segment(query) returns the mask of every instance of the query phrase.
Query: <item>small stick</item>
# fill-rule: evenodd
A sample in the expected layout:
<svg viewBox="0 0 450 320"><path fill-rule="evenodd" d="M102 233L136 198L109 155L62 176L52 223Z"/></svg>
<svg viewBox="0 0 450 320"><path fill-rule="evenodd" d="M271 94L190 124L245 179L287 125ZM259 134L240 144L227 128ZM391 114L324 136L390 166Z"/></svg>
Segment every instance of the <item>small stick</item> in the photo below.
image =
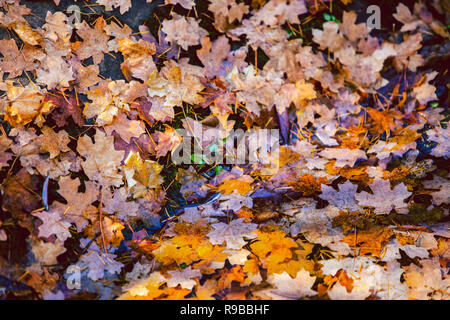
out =
<svg viewBox="0 0 450 320"><path fill-rule="evenodd" d="M103 220L102 207L102 189L100 186L100 192L99 190L100 195L99 210L99 222L101 235L102 243L103 248L105 253L108 253L104 236L102 221Z"/></svg>

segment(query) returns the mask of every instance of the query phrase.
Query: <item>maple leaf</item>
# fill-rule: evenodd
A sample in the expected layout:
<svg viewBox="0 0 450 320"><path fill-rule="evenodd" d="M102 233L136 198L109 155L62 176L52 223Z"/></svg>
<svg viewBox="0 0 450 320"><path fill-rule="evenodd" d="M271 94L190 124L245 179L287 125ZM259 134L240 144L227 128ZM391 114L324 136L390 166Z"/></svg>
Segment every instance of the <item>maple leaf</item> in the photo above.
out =
<svg viewBox="0 0 450 320"><path fill-rule="evenodd" d="M79 93L86 93L89 91L89 87L91 87L95 85L101 81L101 79L99 76L99 66L94 64L92 65L84 66L79 59L74 55L70 61L75 79L75 84Z"/></svg>
<svg viewBox="0 0 450 320"><path fill-rule="evenodd" d="M167 281L167 285L170 287L175 287L178 285L185 289L191 289L198 283L192 278L196 279L201 277L201 273L200 270L194 270L190 267L189 267L179 271L180 270L169 271L167 272L171 275L170 276Z"/></svg>
<svg viewBox="0 0 450 320"><path fill-rule="evenodd" d="M44 127L40 130L42 131L42 135L35 140L40 142L40 147L46 151L50 154L50 158L54 158L62 152L67 152L71 150L67 145L70 141L68 133L66 131L62 130L57 133L49 127Z"/></svg>
<svg viewBox="0 0 450 320"><path fill-rule="evenodd" d="M125 278L129 281L133 281L140 280L147 277L151 272L152 267L152 263L146 263L136 262L138 263L134 264L133 269L132 271L127 273Z"/></svg>
<svg viewBox="0 0 450 320"><path fill-rule="evenodd" d="M339 191L337 191L333 188L326 185L322 185L322 194L318 197L328 201L332 205L342 210L354 211L358 211L360 208L355 201L354 195L358 187L359 186L352 184L349 180L344 183L339 185Z"/></svg>
<svg viewBox="0 0 450 320"><path fill-rule="evenodd" d="M207 95L201 106L205 108L209 106L212 113L218 115L219 122L221 117L225 115L226 118L228 114L232 112L230 106L236 102L236 98L234 93L226 91L222 89L217 89L207 85L206 88ZM221 73L219 70L218 72L220 75Z"/></svg>
<svg viewBox="0 0 450 320"><path fill-rule="evenodd" d="M406 270L405 277L406 282L410 287L408 294L410 298L417 299L429 299L429 294L435 299L448 299L449 295L448 293L450 288L450 278L446 277L443 280L441 269L438 258L434 258L421 261L422 269L414 264L410 264Z"/></svg>
<svg viewBox="0 0 450 320"><path fill-rule="evenodd" d="M292 100L297 107L298 109L302 106L304 101L316 98L316 93L314 89L314 85L310 83L305 83L305 80L300 80L296 82L295 92L293 96Z"/></svg>
<svg viewBox="0 0 450 320"><path fill-rule="evenodd" d="M0 170L9 164L7 162L11 159L12 159L12 154L6 150L10 149L12 142L8 137L5 131L4 130L2 125L0 125L0 132L1 130L2 134L0 137Z"/></svg>
<svg viewBox="0 0 450 320"><path fill-rule="evenodd" d="M382 249L386 243L391 237L393 235L393 231L390 229L382 227L375 227L368 230L363 230L358 232L357 237L351 233L346 236L342 241L348 243L355 251L358 247L360 253L362 256L366 255L370 253L378 257L382 256Z"/></svg>
<svg viewBox="0 0 450 320"><path fill-rule="evenodd" d="M163 94L165 95L163 107L181 106L183 101L192 104L199 104L205 101L203 95L198 94L204 87L200 80L203 76L202 68L188 64L187 58L182 58L178 64L173 60L166 61L164 66L161 71L162 75L168 80L167 85ZM191 89L186 90L187 86Z"/></svg>
<svg viewBox="0 0 450 320"><path fill-rule="evenodd" d="M352 11L353 12L348 12L344 11L343 14L342 22L339 27L343 35L347 37L351 41L356 41L367 36L369 31L365 23L355 24L357 17L356 13Z"/></svg>
<svg viewBox="0 0 450 320"><path fill-rule="evenodd" d="M201 261L197 263L195 263L194 268L200 270L204 274L209 274L214 273L216 269L220 269L224 268L225 264L225 260L227 259L227 255L224 251L224 248L220 246L216 246L212 245L208 240L199 245L196 250Z"/></svg>
<svg viewBox="0 0 450 320"><path fill-rule="evenodd" d="M437 176L436 176L430 181L423 181L423 184L425 188L432 189L439 189L439 191L432 192L431 195L433 198L433 202L435 205L439 205L447 203L450 201L450 180Z"/></svg>
<svg viewBox="0 0 450 320"><path fill-rule="evenodd" d="M17 87L7 83L7 94L8 100L5 106L5 120L9 122L12 126L24 125L34 120L38 124L42 124L44 121L44 114L48 113L55 107L49 103L43 103L43 95L34 87L31 84L25 87Z"/></svg>
<svg viewBox="0 0 450 320"><path fill-rule="evenodd" d="M132 137L138 138L141 134L145 133L145 127L141 121L137 120L129 120L126 115L122 112L120 112L112 123L104 127L106 134L111 135L115 131L125 142L130 143Z"/></svg>
<svg viewBox="0 0 450 320"><path fill-rule="evenodd" d="M91 279L95 281L100 279L104 277L106 271L110 274L120 273L123 266L123 264L115 260L116 254L110 253L100 252L98 246L95 244L91 244L89 252L81 256L81 257L77 265L88 268L87 276ZM82 243L85 247L90 239L81 239Z"/></svg>
<svg viewBox="0 0 450 320"><path fill-rule="evenodd" d="M112 81L109 82L104 80L95 87L90 88L87 94L92 103L87 103L82 113L88 118L91 118L97 115L96 123L99 125L105 125L113 123L114 117L119 114L119 110L130 111L130 103L137 98L144 95L145 93L144 85L136 81L131 81L127 84L124 80Z"/></svg>
<svg viewBox="0 0 450 320"><path fill-rule="evenodd" d="M184 50L188 50L188 47L199 44L202 38L207 35L207 32L199 26L197 21L193 18L186 18L175 13L172 13L173 19L169 20L164 20L162 24L162 31L167 35L166 40L170 42L174 42L181 46Z"/></svg>
<svg viewBox="0 0 450 320"><path fill-rule="evenodd" d="M163 167L156 162L151 160L144 160L140 157L139 153L130 152L127 158L124 162L123 170L128 186L136 198L145 195L145 188L157 188L163 183L163 178L159 175Z"/></svg>
<svg viewBox="0 0 450 320"><path fill-rule="evenodd" d="M421 50L424 41L434 32L443 43L450 35L441 21L446 1L435 1L432 9L440 14L434 17L425 3L415 2L413 11L401 3L393 17L402 24L400 30L376 32L371 36L365 23L358 23L359 13L343 11L342 21L326 15L322 29L312 29L312 46L305 42L299 15L324 9L324 5L302 0L253 1L215 0L204 6L190 0L164 0L178 13L168 12L157 33L142 24L137 32L119 21L101 16L101 11L129 12L131 0L97 1L95 21L75 22L63 12L30 9L12 0L0 0L0 26L12 31L17 39L0 40L0 76L20 79L0 81L0 114L7 123L0 137L0 169L8 166L1 187L1 203L7 219L0 220L0 247L15 241L19 226L30 231L24 249L16 246L2 266L24 275L22 280L45 299L69 298L58 286L63 278L63 268L48 270L47 265L57 265L61 254L73 260L63 243L81 238L78 261L85 283L75 296L96 291L100 299L109 299L122 289L121 299L296 299L308 297L338 299L448 299L449 283L445 262L448 257L448 225L443 223L429 227L406 225L409 221L429 224L448 215L448 172L443 164L449 153L449 137L442 97L442 79L432 67L446 57L442 50ZM280 128L285 145L267 159L280 165L272 171L262 164L214 167L214 178L204 166L182 170L170 163L183 140L176 129L182 126L189 138L195 137L204 150L222 146L217 131L227 133L243 124L249 131ZM167 197L178 189L188 203L199 203L212 192L220 192L204 205L165 208L166 192L163 183L169 171L178 174L171 179ZM390 214L393 208L399 214L400 225L390 226L372 215ZM33 263L24 269L15 264L27 249ZM425 195L425 203L408 205L404 200ZM219 31L213 35L202 28L208 20ZM147 233L148 228L158 228L165 223L157 238ZM113 76L119 63L124 80ZM404 255L416 263L404 266ZM421 161L424 151L433 157ZM424 75L414 75L424 65ZM367 215L357 214L369 206ZM202 128L201 137L192 128ZM125 227L133 231L129 240ZM264 156L259 148L254 157ZM153 159L168 161L164 166ZM139 25L138 14L132 27ZM71 179L83 170L82 177Z"/></svg>
<svg viewBox="0 0 450 320"><path fill-rule="evenodd" d="M339 26L336 22L328 21L323 24L323 31L318 29L313 29L312 31L313 37L313 41L319 44L321 49L328 49L333 52L336 51L342 47L345 40L339 31Z"/></svg>
<svg viewBox="0 0 450 320"><path fill-rule="evenodd" d="M396 56L398 53L392 44L385 42L381 47L376 49L370 56L365 56L361 54L357 54L355 48L348 46L341 49L335 52L335 56L346 68L349 74L350 80L354 82L360 86L369 90L373 88L377 89L387 84L389 82L382 78L380 74L386 59L391 56Z"/></svg>
<svg viewBox="0 0 450 320"><path fill-rule="evenodd" d="M35 69L36 65L35 60L39 59L39 51L32 47L26 44L19 52L16 42L12 39L8 40L0 40L0 52L3 57L0 61L0 65L1 73L9 73L8 78L13 78L21 75L25 71L30 71Z"/></svg>
<svg viewBox="0 0 450 320"><path fill-rule="evenodd" d="M395 50L397 54L395 55L393 63L394 67L398 70L400 70L405 67L416 73L416 69L424 64L424 60L422 56L416 52L422 47L421 43L422 39L422 33L418 33L409 36L406 40L399 44L395 46Z"/></svg>
<svg viewBox="0 0 450 320"><path fill-rule="evenodd" d="M149 110L148 115L151 120L151 122L158 121L166 122L169 121L174 118L175 113L174 112L173 106L169 105L165 105L165 100L161 98L155 97L150 99L151 105Z"/></svg>
<svg viewBox="0 0 450 320"><path fill-rule="evenodd" d="M227 260L233 265L237 264L242 265L246 264L248 260L249 255L252 254L247 249L243 249L237 250L228 249L223 251L229 256L227 256Z"/></svg>
<svg viewBox="0 0 450 320"><path fill-rule="evenodd" d="M372 291L376 291L375 294L381 298L392 299L406 299L406 293L407 285L400 282L400 278L403 272L403 270L397 265L395 263L389 264L384 268L375 264L375 260L368 257L359 256L354 258L345 258L340 260L332 259L320 262L324 265L322 269L324 274L336 274L338 270L342 269L348 274L358 274L358 278L355 279L353 283L353 290L361 291L360 294L369 296Z"/></svg>
<svg viewBox="0 0 450 320"><path fill-rule="evenodd" d="M185 208L184 214L180 216L180 220L191 223L202 223L206 221L209 222L217 221L216 217L223 217L227 215L221 210L217 210L211 205L202 205L202 206L191 208Z"/></svg>
<svg viewBox="0 0 450 320"><path fill-rule="evenodd" d="M413 91L414 94L416 99L423 105L427 104L429 101L436 100L438 99L436 93L435 94L436 88L432 85L428 83L433 79L439 74L435 71L430 73L426 74L426 78L422 84L421 85L414 88Z"/></svg>
<svg viewBox="0 0 450 320"><path fill-rule="evenodd" d="M437 157L441 157L448 158L450 154L450 126L447 126L447 128L438 127L431 129L426 132L430 140L437 143L431 152L431 154Z"/></svg>
<svg viewBox="0 0 450 320"><path fill-rule="evenodd" d="M120 14L124 14L126 12L131 8L132 4L131 5L131 0L97 0L97 3L104 6L106 11L112 11L114 7L115 8L119 8L119 10Z"/></svg>
<svg viewBox="0 0 450 320"><path fill-rule="evenodd" d="M39 218L43 223L39 228L39 237L47 238L53 235L56 235L57 239L63 242L71 236L71 234L68 229L70 228L71 224L61 218L60 214L56 211L51 210L47 212L44 211L33 213L33 215Z"/></svg>
<svg viewBox="0 0 450 320"><path fill-rule="evenodd" d="M184 245L180 246L174 244L170 241L164 241L160 247L152 251L153 256L161 263L164 265L169 265L173 263L179 265L183 263L190 264L198 259L198 253L193 248L188 245Z"/></svg>
<svg viewBox="0 0 450 320"><path fill-rule="evenodd" d="M45 265L53 265L57 264L57 257L68 250L63 246L61 242L57 242L53 243L49 242L39 241L37 243L32 245L32 251L36 259L41 263Z"/></svg>
<svg viewBox="0 0 450 320"><path fill-rule="evenodd" d="M257 241L253 242L250 246L253 253L256 254L263 263L263 267L267 269L269 274L276 272L280 263L292 258L293 254L292 248L297 248L298 246L294 240L286 236L285 232L281 231L269 232L262 232L258 231Z"/></svg>
<svg viewBox="0 0 450 320"><path fill-rule="evenodd" d="M379 160L383 160L389 157L390 154L392 150L392 149L398 144L394 142L386 143L385 141L379 140L377 143L372 146L371 147L367 152L370 153L376 153Z"/></svg>
<svg viewBox="0 0 450 320"><path fill-rule="evenodd" d="M315 133L316 135L323 144L327 146L335 146L339 145L337 141L333 137L337 130L336 125L336 123L323 121L324 122L317 122L316 125L317 129Z"/></svg>
<svg viewBox="0 0 450 320"><path fill-rule="evenodd" d="M92 142L91 137L84 135L78 139L77 150L85 159L81 164L82 167L89 179L97 181L105 187L108 186L114 186L118 187L123 183L122 176L118 173L118 169L123 158L124 151L117 151L114 149L113 142L114 138L106 136L107 135L97 129L94 136L95 142Z"/></svg>
<svg viewBox="0 0 450 320"><path fill-rule="evenodd" d="M99 232L102 236L102 243L104 247L109 247L107 246L112 245L115 247L119 247L121 243L124 238L122 231L125 227L122 223L117 221L114 217L103 217L100 221L100 214L97 208L90 206L84 213L91 222L92 223L83 230L85 235L93 239Z"/></svg>
<svg viewBox="0 0 450 320"><path fill-rule="evenodd" d="M156 156L158 157L165 156L171 150L171 154L175 151L182 141L182 137L176 132L176 130L169 126L167 126L164 132L159 131L155 132L152 136L153 140L157 143L156 148Z"/></svg>
<svg viewBox="0 0 450 320"><path fill-rule="evenodd" d="M61 58L53 56L47 56L43 62L45 69L41 68L36 70L37 76L37 81L42 84L46 85L48 89L61 88L69 87L69 82L75 79L73 76L72 67Z"/></svg>
<svg viewBox="0 0 450 320"><path fill-rule="evenodd" d="M333 300L363 300L369 296L370 292L361 288L354 288L349 292L347 288L339 283L336 283L332 288L327 291L328 296Z"/></svg>
<svg viewBox="0 0 450 320"><path fill-rule="evenodd" d="M343 167L346 165L353 167L355 163L358 159L367 159L366 153L359 149L352 149L352 150L345 148L327 148L319 153L319 155L325 158L330 159L336 159L335 166L339 167Z"/></svg>
<svg viewBox="0 0 450 320"><path fill-rule="evenodd" d="M420 247L413 244L400 244L398 240L395 239L384 246L386 247L383 249L382 260L385 261L391 261L401 259L402 256L399 251L401 249L409 258L413 259L417 257L422 258L428 258L429 254L428 249ZM380 254L376 252L375 256L380 256ZM375 241L378 239L374 239ZM364 251L366 250L361 250Z"/></svg>
<svg viewBox="0 0 450 320"><path fill-rule="evenodd" d="M204 70L206 77L211 78L219 74L225 74L222 64L223 60L227 58L230 48L228 40L225 36L221 36L212 43L209 37L205 37L201 39L202 48L197 51L197 55L200 60L205 67ZM218 71L223 70L223 73Z"/></svg>
<svg viewBox="0 0 450 320"><path fill-rule="evenodd" d="M149 277L135 284L130 288L126 288L127 292L118 299L121 300L131 299L137 296L145 296L146 299L152 299L156 298L164 293L164 291L159 289L163 283L165 283L167 280L160 272L156 271L151 273Z"/></svg>
<svg viewBox="0 0 450 320"><path fill-rule="evenodd" d="M236 191L241 195L245 196L246 195L254 189L251 186L254 180L250 176L246 175L236 179L230 179L226 181L218 187L218 191L225 194L231 194L235 191Z"/></svg>
<svg viewBox="0 0 450 320"><path fill-rule="evenodd" d="M59 203L53 203L51 208L58 212L70 221L76 224L78 231L81 231L88 223L87 219L83 215L84 213L91 203L97 200L99 192L98 187L93 181L86 181L84 184L86 189L84 193L79 193L78 190L81 184L81 182L77 179L71 179L70 176L66 176L59 179L59 184L60 188L57 192L66 199L67 205Z"/></svg>
<svg viewBox="0 0 450 320"><path fill-rule="evenodd" d="M228 25L236 21L241 21L244 15L249 12L249 6L243 3L238 3L234 0L216 0L210 2L208 9L210 11L214 14L214 25L218 30L222 32L226 29Z"/></svg>
<svg viewBox="0 0 450 320"><path fill-rule="evenodd" d="M303 14L307 12L307 9L304 0L293 0L287 1L268 2L261 8L253 14L252 19L255 23L260 24L261 22L270 26L281 25L285 23L291 23L296 24L300 23L298 16Z"/></svg>
<svg viewBox="0 0 450 320"><path fill-rule="evenodd" d="M317 179L311 174L307 173L303 175L297 180L289 183L290 187L291 186L297 191L302 192L304 196L310 196L316 193L321 191L321 185L325 183L329 183L327 179L323 177L318 177Z"/></svg>
<svg viewBox="0 0 450 320"><path fill-rule="evenodd" d="M130 202L126 201L127 199L127 194L124 188L120 188L113 193L115 194L107 193L103 194L103 201L104 205L103 210L108 213L111 214L117 213L118 218L125 221L127 217L137 216L138 214L139 205L135 202L130 201Z"/></svg>
<svg viewBox="0 0 450 320"><path fill-rule="evenodd" d="M81 126L85 123L82 116L81 105L78 104L74 96L68 96L58 95L47 93L44 96L44 104L48 102L55 108L51 114L54 119L59 127L64 127L66 124L68 118L71 117L77 126Z"/></svg>
<svg viewBox="0 0 450 320"><path fill-rule="evenodd" d="M77 33L83 40L83 42L77 44L74 51L77 55L79 59L83 60L92 57L94 64L98 64L102 61L104 57L104 52L109 52L108 45L109 36L104 32L104 28L106 24L102 17L97 19L93 29L90 27L88 23L84 21L76 26L77 28Z"/></svg>
<svg viewBox="0 0 450 320"><path fill-rule="evenodd" d="M424 26L425 26L425 23L421 20L413 15L408 7L402 3L399 3L397 7L396 8L396 13L393 14L393 17L397 20L404 24L400 30L402 32L413 31L419 27Z"/></svg>
<svg viewBox="0 0 450 320"><path fill-rule="evenodd" d="M232 285L233 282L240 283L240 284L244 283L245 277L245 273L244 275L243 268L239 265L228 269L227 268L219 270L219 275L220 277L217 282L217 286L222 290L225 289L229 289L233 286ZM230 299L234 299L231 296Z"/></svg>
<svg viewBox="0 0 450 320"><path fill-rule="evenodd" d="M197 299L202 300L215 300L214 296L212 296L216 293L217 289L217 284L215 280L206 280L202 285L198 285L196 288L196 295Z"/></svg>
<svg viewBox="0 0 450 320"><path fill-rule="evenodd" d="M32 28L30 24L25 20L23 21L13 22L10 26L16 33L23 42L28 44L32 46L36 46L44 44L43 43L43 39L41 34Z"/></svg>
<svg viewBox="0 0 450 320"><path fill-rule="evenodd" d="M132 30L128 25L124 24L120 24L120 25L113 21L111 21L111 23L106 26L105 29L106 34L110 36L114 37L114 39L111 39L108 43L111 52L112 51L117 52L120 45L119 46L119 41L122 40L129 38L133 32Z"/></svg>
<svg viewBox="0 0 450 320"><path fill-rule="evenodd" d="M148 80L151 73L157 69L153 61L152 55L156 52L155 44L142 40L137 41L133 41L128 38L124 38L123 40L119 40L119 46L118 50L124 55L124 61L121 65L121 69L126 78L130 80L132 76L136 78L144 81Z"/></svg>
<svg viewBox="0 0 450 320"><path fill-rule="evenodd" d="M244 206L250 208L254 205L253 204L252 198L244 196L242 196L235 191L232 192L234 193L229 194L221 195L219 200L221 201L220 204L220 208L225 211L230 211L230 210L235 212L239 210Z"/></svg>
<svg viewBox="0 0 450 320"><path fill-rule="evenodd" d="M390 182L387 180L380 179L376 178L370 186L373 194L364 191L360 193L355 193L355 198L361 206L365 206L374 207L374 212L379 215L384 214L390 214L391 209L395 209L397 213L406 214L408 205L408 204L403 201L412 194L403 183L398 184L391 191Z"/></svg>
<svg viewBox="0 0 450 320"><path fill-rule="evenodd" d="M245 223L243 218L238 219L234 220L227 224L221 222L211 225L215 229L207 234L212 244L217 244L222 245L225 241L227 249L241 249L246 243L245 238L250 239L254 239L257 235L255 232L257 225L252 223Z"/></svg>
<svg viewBox="0 0 450 320"><path fill-rule="evenodd" d="M286 272L279 274L274 274L270 276L267 281L275 287L274 289L268 289L261 292L265 294L274 299L285 300L296 300L303 297L312 296L317 294L317 292L311 289L315 281L316 277L314 276L310 276L309 272L305 270L300 270L297 274L295 278L291 278L291 276Z"/></svg>
<svg viewBox="0 0 450 320"><path fill-rule="evenodd" d="M55 44L57 48L60 45L64 46L70 42L70 38L72 34L73 27L67 23L68 17L62 12L53 12L47 11L45 19L46 23L42 27L45 31L44 38L51 41ZM59 41L63 43L56 45L56 44ZM49 48L46 48L47 53Z"/></svg>

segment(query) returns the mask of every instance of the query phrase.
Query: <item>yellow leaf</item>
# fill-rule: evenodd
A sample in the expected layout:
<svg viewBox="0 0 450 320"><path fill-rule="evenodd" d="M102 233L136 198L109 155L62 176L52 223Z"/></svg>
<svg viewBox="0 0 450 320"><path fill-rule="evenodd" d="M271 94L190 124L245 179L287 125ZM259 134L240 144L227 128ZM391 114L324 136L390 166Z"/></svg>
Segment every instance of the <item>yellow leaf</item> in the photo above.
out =
<svg viewBox="0 0 450 320"><path fill-rule="evenodd" d="M247 195L250 191L254 190L253 189L251 185L253 181L252 177L246 176L245 176L238 179L232 179L228 180L221 185L220 185L218 189L221 193L230 194L234 192L234 190L235 190L242 195Z"/></svg>
<svg viewBox="0 0 450 320"><path fill-rule="evenodd" d="M296 82L296 89L292 100L293 100L294 104L299 108L303 105L306 100L314 99L317 96L312 83L306 83L304 79L301 80Z"/></svg>
<svg viewBox="0 0 450 320"><path fill-rule="evenodd" d="M150 160L144 160L140 157L139 153L131 152L128 156L123 167L128 186L135 197L141 197L145 195L146 188L151 188L156 189L163 183L163 179L160 175L163 166L154 161Z"/></svg>

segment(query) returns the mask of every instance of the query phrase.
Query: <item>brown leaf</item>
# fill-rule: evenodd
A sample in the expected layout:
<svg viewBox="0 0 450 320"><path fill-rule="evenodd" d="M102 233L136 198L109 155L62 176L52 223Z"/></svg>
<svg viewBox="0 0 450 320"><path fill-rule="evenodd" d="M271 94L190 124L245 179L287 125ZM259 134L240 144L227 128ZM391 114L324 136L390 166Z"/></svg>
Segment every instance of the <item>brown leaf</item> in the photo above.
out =
<svg viewBox="0 0 450 320"><path fill-rule="evenodd" d="M35 60L39 57L38 53L39 51L33 47L26 45L19 51L15 41L12 39L8 40L0 40L0 53L3 57L0 62L0 67L1 73L9 73L8 78L13 78L21 75L25 71L31 71L36 67Z"/></svg>
<svg viewBox="0 0 450 320"><path fill-rule="evenodd" d="M77 101L75 97L66 95L64 96L61 94L52 94L47 92L44 96L44 103L49 102L56 108L51 114L51 115L56 122L59 127L63 127L66 126L68 117L69 118L70 116L77 126L83 126L84 122L82 115L82 105L77 105Z"/></svg>
<svg viewBox="0 0 450 320"><path fill-rule="evenodd" d="M74 51L81 60L87 59L92 56L94 64L98 64L102 61L104 57L104 52L109 52L108 45L109 36L104 32L104 28L106 24L103 18L100 16L92 29L87 22L83 21L77 28L77 32L83 40L83 42L77 42L75 46Z"/></svg>
<svg viewBox="0 0 450 320"><path fill-rule="evenodd" d="M17 87L7 83L7 93L8 101L5 107L5 120L9 122L13 126L24 125L34 120L37 124L42 124L44 121L43 115L49 112L55 107L50 103L44 102L43 95L33 86L31 84L26 87Z"/></svg>
<svg viewBox="0 0 450 320"><path fill-rule="evenodd" d="M119 50L124 56L124 61L121 65L122 72L127 80L131 80L131 76L141 80L146 81L149 79L149 75L156 69L152 56L156 51L155 45L144 40L134 41L127 38L119 41Z"/></svg>
<svg viewBox="0 0 450 320"><path fill-rule="evenodd" d="M32 220L29 214L33 211L43 206L41 201L40 192L39 179L35 176L30 175L23 167L20 171L13 175L6 178L1 187L3 201L2 209L8 211L18 220L20 225L26 228L31 232L33 232Z"/></svg>

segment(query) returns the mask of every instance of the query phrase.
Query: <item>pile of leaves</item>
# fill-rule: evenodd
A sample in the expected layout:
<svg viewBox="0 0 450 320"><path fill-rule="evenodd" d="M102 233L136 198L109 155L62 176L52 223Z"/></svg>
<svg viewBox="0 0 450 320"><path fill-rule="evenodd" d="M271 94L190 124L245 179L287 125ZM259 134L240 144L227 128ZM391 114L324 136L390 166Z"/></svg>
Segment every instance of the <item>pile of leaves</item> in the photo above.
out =
<svg viewBox="0 0 450 320"><path fill-rule="evenodd" d="M352 1L272 0L208 0L168 0L152 3L125 1L54 1L55 10L48 11L13 0L0 0L0 75L0 113L1 117L0 158L1 205L0 231L0 298L72 299L449 299L449 185L448 76L445 63L448 59L448 0L398 5L386 20L395 22L394 29L370 30L350 6ZM279 167L258 163L234 165L210 164L197 154L192 165L176 164L171 158L184 139L176 129L191 130L194 125L207 130L249 130L276 129L280 131ZM120 20L133 10L150 6L155 9L148 17L131 27ZM202 141L202 150L224 148L220 141ZM80 20L66 9L75 3L81 10ZM107 72L120 68L120 75Z"/></svg>

